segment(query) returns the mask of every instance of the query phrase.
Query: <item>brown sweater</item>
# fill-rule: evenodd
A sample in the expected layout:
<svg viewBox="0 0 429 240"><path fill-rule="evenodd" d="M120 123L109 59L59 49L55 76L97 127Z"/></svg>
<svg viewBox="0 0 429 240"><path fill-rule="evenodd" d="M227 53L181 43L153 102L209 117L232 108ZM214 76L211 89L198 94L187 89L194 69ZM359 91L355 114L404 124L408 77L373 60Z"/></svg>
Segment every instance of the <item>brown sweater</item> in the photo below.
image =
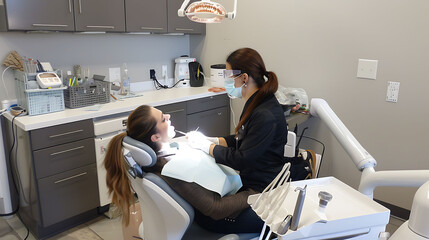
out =
<svg viewBox="0 0 429 240"><path fill-rule="evenodd" d="M168 161L164 158L160 157L154 166L148 168L144 168L144 172L151 172L159 176L177 193L191 205L203 214L210 217L215 220L219 220L227 217L233 219L239 215L243 210L249 207L247 200L247 196L260 193L250 188L229 196L222 197L217 193L204 188L196 183L191 183L161 175L162 168Z"/></svg>
<svg viewBox="0 0 429 240"><path fill-rule="evenodd" d="M218 193L208 190L195 183L190 183L157 174L166 181L168 185L189 203L195 208L203 214L210 217L215 220L219 220L227 217L232 219L234 218L245 209L249 207L247 200L248 196L259 193L251 189L239 192L233 195L221 197Z"/></svg>

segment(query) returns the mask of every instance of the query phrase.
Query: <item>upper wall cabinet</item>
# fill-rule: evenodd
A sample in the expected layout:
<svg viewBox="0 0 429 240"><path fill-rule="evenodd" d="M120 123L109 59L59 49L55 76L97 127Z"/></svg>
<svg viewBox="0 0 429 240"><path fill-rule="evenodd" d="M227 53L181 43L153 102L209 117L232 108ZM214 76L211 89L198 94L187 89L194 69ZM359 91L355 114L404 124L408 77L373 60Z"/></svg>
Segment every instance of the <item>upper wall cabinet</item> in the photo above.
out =
<svg viewBox="0 0 429 240"><path fill-rule="evenodd" d="M193 22L191 21L186 17L178 17L178 12L177 14L178 9L182 6L183 0L167 0L168 4L167 8L168 10L168 32L173 33L178 33L201 34L205 34L206 30L206 24ZM195 0L191 0L190 3L197 1Z"/></svg>
<svg viewBox="0 0 429 240"><path fill-rule="evenodd" d="M75 15L76 31L94 31L117 32L125 32L125 10L124 1L118 0L74 0L75 10L74 8Z"/></svg>
<svg viewBox="0 0 429 240"><path fill-rule="evenodd" d="M167 33L167 0L125 0L126 16L126 32L148 32Z"/></svg>
<svg viewBox="0 0 429 240"><path fill-rule="evenodd" d="M73 0L30 0L32 1L24 0L6 0L5 4L7 15L8 30L41 30L64 31L75 31L73 13Z"/></svg>

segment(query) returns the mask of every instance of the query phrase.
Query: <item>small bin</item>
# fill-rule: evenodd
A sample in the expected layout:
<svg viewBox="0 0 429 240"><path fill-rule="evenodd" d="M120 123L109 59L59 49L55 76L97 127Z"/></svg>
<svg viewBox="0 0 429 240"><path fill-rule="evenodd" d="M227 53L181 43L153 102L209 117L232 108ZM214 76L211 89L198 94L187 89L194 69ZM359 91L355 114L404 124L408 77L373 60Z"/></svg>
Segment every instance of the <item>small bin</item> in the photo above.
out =
<svg viewBox="0 0 429 240"><path fill-rule="evenodd" d="M63 92L66 87L55 88L49 89L38 89L33 86L38 86L35 74L28 74L21 71L15 71L16 89L16 93L17 97L18 105L22 106L27 111L28 115L37 115L61 111L65 110L64 98L64 94Z"/></svg>
<svg viewBox="0 0 429 240"><path fill-rule="evenodd" d="M68 87L64 92L65 102L65 106L69 108L77 108L89 106L100 103L108 103L110 100L110 89L109 82L94 80L94 84L84 84L80 86Z"/></svg>

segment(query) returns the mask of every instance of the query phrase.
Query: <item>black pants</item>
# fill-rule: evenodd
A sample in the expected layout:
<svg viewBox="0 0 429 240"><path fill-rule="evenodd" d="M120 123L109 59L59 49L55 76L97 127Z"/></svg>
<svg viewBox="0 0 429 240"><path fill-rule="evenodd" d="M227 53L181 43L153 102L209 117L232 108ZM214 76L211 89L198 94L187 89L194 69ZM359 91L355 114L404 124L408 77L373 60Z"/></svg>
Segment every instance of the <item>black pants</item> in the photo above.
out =
<svg viewBox="0 0 429 240"><path fill-rule="evenodd" d="M215 220L200 213L199 211L195 210L195 221L203 228L209 231L213 232L226 234L239 233L260 233L264 224L264 223L250 207L242 211L235 219L226 218L219 220Z"/></svg>

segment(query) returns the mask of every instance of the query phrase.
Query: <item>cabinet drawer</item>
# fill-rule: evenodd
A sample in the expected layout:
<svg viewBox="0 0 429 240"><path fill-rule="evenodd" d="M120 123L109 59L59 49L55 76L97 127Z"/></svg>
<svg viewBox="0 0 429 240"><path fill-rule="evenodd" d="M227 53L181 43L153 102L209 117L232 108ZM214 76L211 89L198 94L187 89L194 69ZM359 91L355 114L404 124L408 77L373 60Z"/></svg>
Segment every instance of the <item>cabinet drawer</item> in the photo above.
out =
<svg viewBox="0 0 429 240"><path fill-rule="evenodd" d="M157 106L156 108L162 111L163 113L172 115L171 116L171 120L172 124L175 128L176 129L182 131L186 131L186 115L187 113L186 108L187 110L186 102L180 102L182 103L168 104L170 105Z"/></svg>
<svg viewBox="0 0 429 240"><path fill-rule="evenodd" d="M188 115L187 118L188 127L188 131L194 130L198 128L198 131L202 132L204 135L214 137L221 137L229 135L229 107L223 107L203 112Z"/></svg>
<svg viewBox="0 0 429 240"><path fill-rule="evenodd" d="M30 132L32 148L34 150L66 143L86 138L93 137L94 133L92 119L82 121L74 122L46 128L38 129Z"/></svg>
<svg viewBox="0 0 429 240"><path fill-rule="evenodd" d="M91 137L87 139L78 141L53 147L43 149L34 151L34 161L37 179L43 178L49 176L66 171L72 169L95 163L95 154L94 141Z"/></svg>
<svg viewBox="0 0 429 240"><path fill-rule="evenodd" d="M96 167L95 163L87 166L76 169L38 180L40 202L43 226L46 227L95 208L98 206L99 200Z"/></svg>
<svg viewBox="0 0 429 240"><path fill-rule="evenodd" d="M227 95L225 94L221 94L223 95L218 95L190 101L187 102L187 113L190 114L198 112L204 111L221 107L226 106L229 104L229 99Z"/></svg>

